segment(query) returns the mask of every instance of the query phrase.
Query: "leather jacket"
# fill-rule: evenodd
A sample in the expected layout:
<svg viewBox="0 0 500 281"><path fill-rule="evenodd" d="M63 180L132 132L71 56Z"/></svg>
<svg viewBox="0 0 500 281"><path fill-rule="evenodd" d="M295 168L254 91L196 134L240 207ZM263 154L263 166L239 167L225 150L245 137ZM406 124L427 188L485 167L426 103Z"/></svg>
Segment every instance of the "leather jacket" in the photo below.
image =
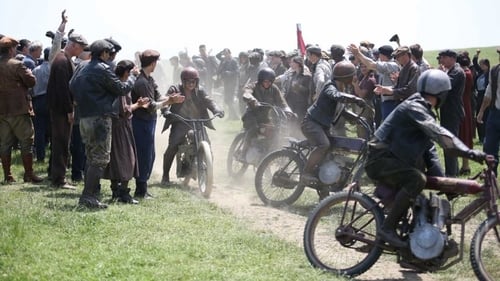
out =
<svg viewBox="0 0 500 281"><path fill-rule="evenodd" d="M437 159L433 141L437 142L442 148L460 157L468 157L468 151L471 150L455 136L436 122L435 115L432 110L432 105L423 98L420 93L415 93L399 105L384 121L374 134L375 138L370 144L370 153L381 148L390 150L396 157L412 166L422 170L429 166L428 162L430 158Z"/></svg>
<svg viewBox="0 0 500 281"><path fill-rule="evenodd" d="M28 114L31 106L28 91L29 88L34 86L36 82L36 79L29 69L24 66L21 62L13 58L6 56L0 57L0 116L4 117L9 115L9 117Z"/></svg>
<svg viewBox="0 0 500 281"><path fill-rule="evenodd" d="M334 82L328 82L323 89L312 106L309 107L306 114L306 118L308 118L320 124L325 128L329 128L332 124L336 122L342 113L345 106L344 103L354 103L360 100L356 96L338 91L336 87Z"/></svg>
<svg viewBox="0 0 500 281"><path fill-rule="evenodd" d="M206 93L204 89L198 88L192 96L193 102L198 110L200 114L200 119L209 119L208 109L214 114L223 111L210 96ZM167 110L173 113L179 114L180 110L184 103L176 103L178 104L173 104L167 109L162 109L162 113L165 118L164 127L163 125L162 133L168 129L173 122L179 122L175 117L165 114ZM177 86L171 86L167 92L167 96L175 92L180 92L184 97L185 95L183 88L181 83ZM209 128L214 130L215 128L211 120L207 122L205 122L205 126Z"/></svg>
<svg viewBox="0 0 500 281"><path fill-rule="evenodd" d="M107 115L117 116L119 112L119 104L118 97L127 95L131 90L131 85L125 82L121 82L107 63L97 58L90 60L87 64L81 65L75 72L73 77L70 81L70 89L73 94L79 110L80 118Z"/></svg>

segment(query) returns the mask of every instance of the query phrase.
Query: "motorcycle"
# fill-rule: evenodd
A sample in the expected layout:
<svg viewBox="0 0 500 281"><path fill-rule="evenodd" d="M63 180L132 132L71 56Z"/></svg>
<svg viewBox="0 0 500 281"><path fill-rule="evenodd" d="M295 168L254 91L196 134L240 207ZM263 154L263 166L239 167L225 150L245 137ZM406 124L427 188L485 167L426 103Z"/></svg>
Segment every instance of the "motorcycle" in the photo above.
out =
<svg viewBox="0 0 500 281"><path fill-rule="evenodd" d="M267 153L279 147L281 136L286 135L287 123L288 116L280 107L265 103L260 103L254 111L261 111L262 115L266 116L262 122L258 122L258 126L257 130L248 129L241 132L236 135L230 146L227 157L226 164L228 174L234 178L239 178L244 174L250 165L257 166Z"/></svg>
<svg viewBox="0 0 500 281"><path fill-rule="evenodd" d="M495 160L493 156L486 156L486 168L470 179L438 177L428 176L425 191L418 196L398 225L397 232L403 241L407 241L407 246L403 248L396 248L387 244L375 235L382 226L384 217L393 203L394 189L378 185L372 195L360 191L360 184L356 182L351 183L347 190L333 194L325 199L312 211L307 220L304 231L304 250L309 261L314 267L351 278L363 273L376 263L382 253L397 255L399 266L422 272L433 272L449 268L463 259L465 244L465 224L484 210L486 218L477 228L470 243L470 260L474 273L479 280L491 281L499 279L500 275L500 215L497 203L499 192L495 175ZM467 205L454 208L458 197L476 195ZM458 236L453 233L454 229L459 229Z"/></svg>
<svg viewBox="0 0 500 281"><path fill-rule="evenodd" d="M180 145L176 157L176 174L178 178L183 178L183 185L188 186L191 179L197 180L198 186L201 193L205 198L209 198L211 194L213 186L213 156L207 132L204 123L212 120L217 116L215 115L207 119L188 119L169 111L164 114L173 116L190 127L190 129L186 134L184 143Z"/></svg>
<svg viewBox="0 0 500 281"><path fill-rule="evenodd" d="M289 137L289 145L267 155L258 166L255 177L255 186L257 194L263 203L276 207L293 204L302 194L306 186L299 181L307 160L314 147L306 140L300 141ZM330 138L330 150L319 166L318 171L319 184L309 186L322 191L326 187L331 193L343 189L351 180L357 180L361 178L364 172L363 165L367 155L368 143L373 133L373 124L369 123L362 117L364 110L373 110L367 106L358 114L354 113L345 107L341 107L341 115L351 122L361 126L365 132L365 138L335 136Z"/></svg>

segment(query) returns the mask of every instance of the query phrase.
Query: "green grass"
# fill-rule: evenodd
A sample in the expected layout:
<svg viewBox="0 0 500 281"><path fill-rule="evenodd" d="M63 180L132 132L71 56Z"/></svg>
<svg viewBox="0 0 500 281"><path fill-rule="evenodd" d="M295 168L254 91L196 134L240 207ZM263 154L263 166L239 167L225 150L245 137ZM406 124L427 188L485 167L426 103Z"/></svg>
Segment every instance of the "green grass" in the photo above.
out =
<svg viewBox="0 0 500 281"><path fill-rule="evenodd" d="M485 58L489 59L491 67L499 63L499 56L496 50L498 46L491 46L487 47L474 47L459 49L453 49L458 52L463 51L468 51L470 56L471 60L476 53L476 50L480 48L481 52L479 55L479 59ZM427 60L433 67L437 67L438 63L436 58L441 50L430 50L428 51L424 51L424 56Z"/></svg>
<svg viewBox="0 0 500 281"><path fill-rule="evenodd" d="M324 274L310 267L301 248L282 241L268 234L254 232L246 228L244 223L201 198L180 189L164 189L152 187L157 199L142 201L138 206L113 204L105 211L92 211L78 207L76 203L80 192L52 190L45 187L28 184L0 185L0 280L324 280ZM106 192L103 197L110 198Z"/></svg>

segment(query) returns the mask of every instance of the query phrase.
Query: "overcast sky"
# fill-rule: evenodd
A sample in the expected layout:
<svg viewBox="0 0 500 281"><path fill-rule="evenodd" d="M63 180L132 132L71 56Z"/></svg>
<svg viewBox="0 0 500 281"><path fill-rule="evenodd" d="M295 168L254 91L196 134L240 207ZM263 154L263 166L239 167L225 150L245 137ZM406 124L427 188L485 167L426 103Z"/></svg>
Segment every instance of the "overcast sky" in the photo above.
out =
<svg viewBox="0 0 500 281"><path fill-rule="evenodd" d="M187 48L189 55L198 54L198 45L203 43L215 53L226 47L230 48L235 56L240 51L254 48L275 49L290 51L296 48L296 24L301 23L305 43L316 43L326 50L333 44L345 45L366 40L372 41L378 46L389 43L389 38L396 33L400 35L401 45L420 43L425 50L487 46L500 46L500 35L498 37L500 0L385 0L369 1L365 0L343 1L284 1L262 0L242 1L204 0L174 1L130 1L96 0L78 1L56 0L44 1L26 0L21 2L13 1L2 1L0 12L0 33L19 39L23 38L42 41L46 47L51 41L44 35L47 30L54 30L59 26L61 10L66 9L68 18L67 30L74 28L76 33L84 35L90 42L111 36L123 45L123 50L119 54L118 59L133 59L134 52L150 48L158 50L165 59Z"/></svg>

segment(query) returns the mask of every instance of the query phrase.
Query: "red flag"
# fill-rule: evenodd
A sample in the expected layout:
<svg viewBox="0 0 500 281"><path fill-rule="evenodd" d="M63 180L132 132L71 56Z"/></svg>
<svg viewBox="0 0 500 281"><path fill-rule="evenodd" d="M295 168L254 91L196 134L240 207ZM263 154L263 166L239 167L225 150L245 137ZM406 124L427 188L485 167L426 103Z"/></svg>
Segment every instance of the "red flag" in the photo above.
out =
<svg viewBox="0 0 500 281"><path fill-rule="evenodd" d="M304 55L305 57L306 51L305 44L302 35L301 24L297 24L297 47L300 51L303 57Z"/></svg>

